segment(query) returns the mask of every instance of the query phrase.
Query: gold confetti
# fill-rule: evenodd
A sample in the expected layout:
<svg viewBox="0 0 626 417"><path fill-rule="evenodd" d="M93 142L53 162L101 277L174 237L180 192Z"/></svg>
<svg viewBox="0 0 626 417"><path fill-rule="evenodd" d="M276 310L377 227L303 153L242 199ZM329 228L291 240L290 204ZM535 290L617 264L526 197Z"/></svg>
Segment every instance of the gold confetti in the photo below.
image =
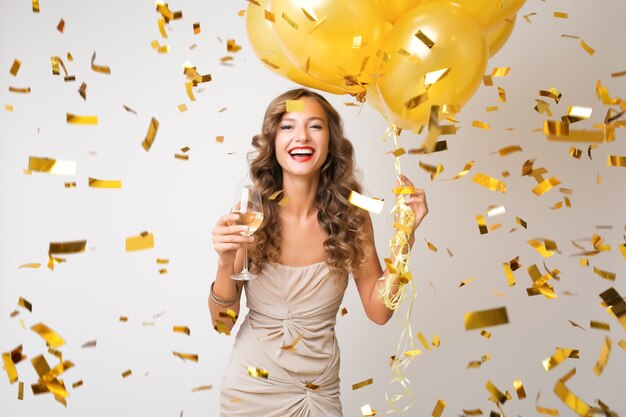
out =
<svg viewBox="0 0 626 417"><path fill-rule="evenodd" d="M458 285L458 287L462 287L466 285L467 285L473 281L473 278L467 278L469 279L462 280ZM422 340L423 336L420 332L418 335L419 338L421 336L420 340ZM423 341L422 343L424 343Z"/></svg>
<svg viewBox="0 0 626 417"><path fill-rule="evenodd" d="M123 378L126 378L132 375L132 371L133 370L129 369L125 371L121 374Z"/></svg>
<svg viewBox="0 0 626 417"><path fill-rule="evenodd" d="M369 417L373 416L377 414L377 410L373 410L370 405L371 404L367 404L363 406L362 405L361 410L363 417Z"/></svg>
<svg viewBox="0 0 626 417"><path fill-rule="evenodd" d="M439 348L441 341L439 336L433 336L432 343L430 343L434 346L432 347Z"/></svg>
<svg viewBox="0 0 626 417"><path fill-rule="evenodd" d="M196 35L200 33L201 31L200 23L199 22L195 22L194 24L193 22L193 29L194 35Z"/></svg>
<svg viewBox="0 0 626 417"><path fill-rule="evenodd" d="M282 17L293 29L298 30L298 26L299 27L287 14L283 12L282 15Z"/></svg>
<svg viewBox="0 0 626 417"><path fill-rule="evenodd" d="M69 124L91 125L95 125L98 124L98 117L96 116L80 116L69 113L66 113L66 122Z"/></svg>
<svg viewBox="0 0 626 417"><path fill-rule="evenodd" d="M491 338L492 334L489 332L483 329L480 334L487 339Z"/></svg>
<svg viewBox="0 0 626 417"><path fill-rule="evenodd" d="M407 357L413 357L418 356L422 354L422 351L418 349L413 349L411 350L405 351L404 354Z"/></svg>
<svg viewBox="0 0 626 417"><path fill-rule="evenodd" d="M95 63L96 53L94 50L94 52L91 59L91 68L93 71L105 74L111 74L111 70L108 66L104 66L96 65Z"/></svg>
<svg viewBox="0 0 626 417"><path fill-rule="evenodd" d="M80 381L75 382L72 384L72 388L75 389L83 385L83 380L78 380Z"/></svg>
<svg viewBox="0 0 626 417"><path fill-rule="evenodd" d="M300 340L301 340L303 336L304 335L300 334L288 345L285 345L280 347L280 349L285 350L294 351L296 350L295 347Z"/></svg>
<svg viewBox="0 0 626 417"><path fill-rule="evenodd" d="M189 360L197 363L199 358L197 354L182 353L173 351L172 352L173 355L178 357L184 361Z"/></svg>
<svg viewBox="0 0 626 417"><path fill-rule="evenodd" d="M381 212L384 205L384 200L378 199L373 198L364 196L352 190L349 198L349 202L353 205L362 209L378 214Z"/></svg>
<svg viewBox="0 0 626 417"><path fill-rule="evenodd" d="M185 112L188 110L186 104L182 103L184 104L180 104L177 106L180 113Z"/></svg>
<svg viewBox="0 0 626 417"><path fill-rule="evenodd" d="M94 188L122 188L122 184L121 180L103 180L90 177L88 179L88 183L89 187Z"/></svg>
<svg viewBox="0 0 626 417"><path fill-rule="evenodd" d="M626 353L626 340L623 340L623 339L619 341L618 344Z"/></svg>
<svg viewBox="0 0 626 417"><path fill-rule="evenodd" d="M474 416L483 415L483 413L481 409L462 409L463 413L468 416Z"/></svg>
<svg viewBox="0 0 626 417"><path fill-rule="evenodd" d="M215 141L217 143L223 143L224 141L224 136L216 136Z"/></svg>
<svg viewBox="0 0 626 417"><path fill-rule="evenodd" d="M9 86L9 92L24 94L28 94L31 92L31 88L29 87L21 88Z"/></svg>
<svg viewBox="0 0 626 417"><path fill-rule="evenodd" d="M370 378L357 383L356 383L352 385L352 390L356 390L372 384L373 384L373 378Z"/></svg>
<svg viewBox="0 0 626 417"><path fill-rule="evenodd" d="M483 84L486 86L494 86L492 76L488 74L487 74L483 76Z"/></svg>
<svg viewBox="0 0 626 417"><path fill-rule="evenodd" d="M508 324L508 317L506 307L499 307L501 308L490 309L479 311L469 312L464 314L464 320L465 330L471 330L479 328L489 327L504 324Z"/></svg>
<svg viewBox="0 0 626 417"><path fill-rule="evenodd" d="M538 405L536 405L536 410L541 414L549 415L554 416L559 416L559 414L558 409L553 409L542 407Z"/></svg>
<svg viewBox="0 0 626 417"><path fill-rule="evenodd" d="M477 222L480 234L487 234L488 232L485 219L483 215L476 215L475 217Z"/></svg>
<svg viewBox="0 0 626 417"><path fill-rule="evenodd" d="M18 400L23 400L24 392L24 383L20 381L18 384Z"/></svg>
<svg viewBox="0 0 626 417"><path fill-rule="evenodd" d="M539 93L540 96L551 98L558 104L562 96L561 92L556 88L552 87L547 90L540 90Z"/></svg>
<svg viewBox="0 0 626 417"><path fill-rule="evenodd" d="M424 83L427 88L431 85L438 81L442 79L449 74L450 70L450 68L445 68L439 70L426 73L424 77ZM445 111L449 113L450 108L446 108Z"/></svg>
<svg viewBox="0 0 626 417"><path fill-rule="evenodd" d="M460 178L466 175L470 170L473 167L474 161L468 161L465 165L462 171L460 171L457 175L452 178L451 179L451 180L455 180Z"/></svg>
<svg viewBox="0 0 626 417"><path fill-rule="evenodd" d="M20 68L22 63L20 60L16 59L14 59L14 61L10 69L10 74L14 76L17 76L17 74Z"/></svg>
<svg viewBox="0 0 626 417"><path fill-rule="evenodd" d="M615 289L611 287L600 294L600 296L606 304L610 309L611 314L617 319L626 331L626 303L619 293Z"/></svg>
<svg viewBox="0 0 626 417"><path fill-rule="evenodd" d="M414 34L424 45L430 49L435 45L435 42L430 39L427 35L420 30Z"/></svg>
<svg viewBox="0 0 626 417"><path fill-rule="evenodd" d="M441 173L444 169L443 165L439 164L436 167L431 165L426 164L420 161L419 163L419 167L430 173L430 179L433 180Z"/></svg>
<svg viewBox="0 0 626 417"><path fill-rule="evenodd" d="M561 181L555 177L551 177L551 178L544 180L531 190L535 195L540 196L551 189L555 186L561 184Z"/></svg>
<svg viewBox="0 0 626 417"><path fill-rule="evenodd" d="M286 100L285 103L286 108L286 112L300 112L304 111L304 101L302 100Z"/></svg>
<svg viewBox="0 0 626 417"><path fill-rule="evenodd" d="M506 187L505 183L495 178L486 175L482 173L477 173L472 179L472 181L489 189L493 191L497 191L502 193L506 193Z"/></svg>
<svg viewBox="0 0 626 417"><path fill-rule="evenodd" d="M27 300L22 297L20 297L18 301L18 306L22 307L26 309L30 312L32 313L32 304Z"/></svg>
<svg viewBox="0 0 626 417"><path fill-rule="evenodd" d="M494 77L502 77L507 76L510 71L510 67L497 67L493 69L492 72L491 76Z"/></svg>
<svg viewBox="0 0 626 417"><path fill-rule="evenodd" d="M81 241L57 242L50 242L49 247L49 254L69 254L85 252L85 249L87 241L83 240Z"/></svg>
<svg viewBox="0 0 626 417"><path fill-rule="evenodd" d="M576 372L576 368L573 369L557 381L554 387L554 393L572 410L581 417L589 416L590 408L588 404L587 404L567 388L565 384Z"/></svg>
<svg viewBox="0 0 626 417"><path fill-rule="evenodd" d="M500 149L497 151L499 155L503 157L515 152L520 152L524 150L518 145L512 145Z"/></svg>
<svg viewBox="0 0 626 417"><path fill-rule="evenodd" d="M433 410L431 414L432 416L433 417L441 417L442 414L446 406L446 402L443 400L439 399Z"/></svg>
<svg viewBox="0 0 626 417"><path fill-rule="evenodd" d="M286 207L288 204L290 200L289 197L283 197L278 203L278 205L282 207Z"/></svg>
<svg viewBox="0 0 626 417"><path fill-rule="evenodd" d="M423 93L409 99L408 101L404 103L404 106L409 110L411 110L417 107L428 100L428 91Z"/></svg>
<svg viewBox="0 0 626 417"><path fill-rule="evenodd" d="M594 266L593 268L593 272L603 278L611 281L615 281L616 277L616 273L603 270L600 269Z"/></svg>
<svg viewBox="0 0 626 417"><path fill-rule="evenodd" d="M526 398L526 394L521 380L513 380L513 385L516 391L519 400Z"/></svg>
<svg viewBox="0 0 626 417"><path fill-rule="evenodd" d="M177 159L184 160L189 160L189 155L182 154L178 154L178 153L173 156Z"/></svg>
<svg viewBox="0 0 626 417"><path fill-rule="evenodd" d="M531 245L538 252L545 258L552 256L555 253L551 250L558 250L555 242L551 240L547 239L532 239L526 242Z"/></svg>
<svg viewBox="0 0 626 417"><path fill-rule="evenodd" d="M348 315L348 311L347 308L343 307L341 310L341 315L342 317L346 315L347 313Z"/></svg>
<svg viewBox="0 0 626 417"><path fill-rule="evenodd" d="M40 11L40 9L39 0L32 0L32 11L35 13L39 13Z"/></svg>
<svg viewBox="0 0 626 417"><path fill-rule="evenodd" d="M149 151L155 139L159 126L159 122L153 117L151 120L147 134L142 143L142 146L146 152Z"/></svg>
<svg viewBox="0 0 626 417"><path fill-rule="evenodd" d="M599 358L593 368L594 373L598 376L601 376L605 367L608 362L610 355L613 343L609 336L606 336L605 338Z"/></svg>
<svg viewBox="0 0 626 417"><path fill-rule="evenodd" d="M46 343L55 348L56 348L65 344L65 340L59 336L56 332L48 327L42 323L38 323L38 324L31 326L31 330L32 330L43 338L46 342Z"/></svg>
<svg viewBox="0 0 626 417"><path fill-rule="evenodd" d="M225 334L227 336L231 335L230 334L230 329L223 321L217 320L215 325L214 328L217 332L221 334Z"/></svg>
<svg viewBox="0 0 626 417"><path fill-rule="evenodd" d="M176 333L183 333L189 336L190 336L190 331L189 327L185 326L173 326L173 332Z"/></svg>
<svg viewBox="0 0 626 417"><path fill-rule="evenodd" d="M520 225L526 229L527 229L527 222L522 219L518 217L516 217L516 223Z"/></svg>
<svg viewBox="0 0 626 417"><path fill-rule="evenodd" d="M191 392L197 392L201 391L210 390L213 388L213 385L209 384L210 385L199 386L192 389Z"/></svg>
<svg viewBox="0 0 626 417"><path fill-rule="evenodd" d="M553 369L568 358L579 359L579 350L575 349L562 348L556 347L555 354L541 362L543 366L546 371L549 371Z"/></svg>
<svg viewBox="0 0 626 417"><path fill-rule="evenodd" d="M550 108L550 104L547 102L543 100L539 99L534 100L538 103L537 104L534 108L534 110L538 112L539 114L543 114L546 113L549 117L553 116L553 114Z"/></svg>
<svg viewBox="0 0 626 417"><path fill-rule="evenodd" d="M590 328L607 331L610 331L610 324L608 323L597 321L591 320L590 323Z"/></svg>
<svg viewBox="0 0 626 417"><path fill-rule="evenodd" d="M611 155L607 155L607 165L609 166L613 166L626 167L626 156Z"/></svg>
<svg viewBox="0 0 626 417"><path fill-rule="evenodd" d="M490 380L488 380L485 386L485 387L497 400L500 404L504 404L507 400L507 396L500 391Z"/></svg>
<svg viewBox="0 0 626 417"><path fill-rule="evenodd" d="M583 330L584 332L586 329L575 322L571 320L568 320L568 321L572 326L577 327Z"/></svg>
<svg viewBox="0 0 626 417"><path fill-rule="evenodd" d="M279 190L271 194L268 198L268 200L275 200L281 193L282 195L283 190Z"/></svg>
<svg viewBox="0 0 626 417"><path fill-rule="evenodd" d="M580 41L580 45L589 55L593 55L595 54L595 50L591 47L583 40Z"/></svg>
<svg viewBox="0 0 626 417"><path fill-rule="evenodd" d="M19 266L18 269L27 268L36 269L40 268L41 264L42 263L26 263Z"/></svg>
<svg viewBox="0 0 626 417"><path fill-rule="evenodd" d="M61 33L63 33L64 29L65 23L64 19L61 19L58 24L57 26L57 30Z"/></svg>
<svg viewBox="0 0 626 417"><path fill-rule="evenodd" d="M97 346L97 342L96 340L93 340L86 342L80 347L85 348L92 348Z"/></svg>
<svg viewBox="0 0 626 417"><path fill-rule="evenodd" d="M418 338L426 350L430 351L430 346L428 342L422 333L423 332L419 332L417 335Z"/></svg>
<svg viewBox="0 0 626 417"><path fill-rule="evenodd" d="M262 378L267 379L269 375L269 371L261 368L249 366L248 369L248 374L253 377L258 378Z"/></svg>
<svg viewBox="0 0 626 417"><path fill-rule="evenodd" d="M139 235L126 238L126 252L134 251L143 250L154 248L154 234L147 232L143 232Z"/></svg>
<svg viewBox="0 0 626 417"><path fill-rule="evenodd" d="M11 112L15 111L14 110L14 109L13 105L5 105L4 107L6 111Z"/></svg>
<svg viewBox="0 0 626 417"><path fill-rule="evenodd" d="M532 23L531 19L529 18L532 16L537 15L537 13L533 13L535 12L531 13L527 15L523 15L523 17L526 21L528 23Z"/></svg>
<svg viewBox="0 0 626 417"><path fill-rule="evenodd" d="M430 242L428 242L425 238L425 240L427 244L427 246L431 251L436 252L438 251L437 247L433 244Z"/></svg>
<svg viewBox="0 0 626 417"><path fill-rule="evenodd" d="M590 118L592 113L592 108L585 107L579 106L569 106L567 111L567 115L563 119L570 123L574 123L581 120L585 120Z"/></svg>
<svg viewBox="0 0 626 417"><path fill-rule="evenodd" d="M499 109L499 107L497 106L488 106L484 109L488 112L498 111Z"/></svg>
<svg viewBox="0 0 626 417"><path fill-rule="evenodd" d="M569 151L569 155L576 159L580 159L582 155L582 150L572 146Z"/></svg>
<svg viewBox="0 0 626 417"><path fill-rule="evenodd" d="M12 384L18 381L18 375L17 370L13 361L10 353L2 353L2 357L4 365L4 369L6 372L10 383Z"/></svg>
<svg viewBox="0 0 626 417"><path fill-rule="evenodd" d="M233 39L228 39L227 42L227 52L234 53L238 52L242 47L239 45L237 45L235 40Z"/></svg>
<svg viewBox="0 0 626 417"><path fill-rule="evenodd" d="M554 12L553 16L556 18L568 19L568 14L564 12Z"/></svg>
<svg viewBox="0 0 626 417"><path fill-rule="evenodd" d="M490 127L488 124L477 120L474 120L472 123L472 127L475 127L480 128L484 130L488 130Z"/></svg>

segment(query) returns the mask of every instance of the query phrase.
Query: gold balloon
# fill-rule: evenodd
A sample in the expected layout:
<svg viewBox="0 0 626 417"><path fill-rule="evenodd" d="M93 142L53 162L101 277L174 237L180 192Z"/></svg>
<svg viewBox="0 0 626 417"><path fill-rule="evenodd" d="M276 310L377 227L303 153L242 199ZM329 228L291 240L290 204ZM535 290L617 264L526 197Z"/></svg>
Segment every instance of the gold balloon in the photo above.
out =
<svg viewBox="0 0 626 417"><path fill-rule="evenodd" d="M517 14L511 17L506 19L486 34L487 41L489 46L489 58L493 57L504 45L507 41L511 34L514 28L516 21Z"/></svg>
<svg viewBox="0 0 626 417"><path fill-rule="evenodd" d="M424 0L379 0L379 5L385 21L393 24L405 13L412 9L422 2Z"/></svg>
<svg viewBox="0 0 626 417"><path fill-rule="evenodd" d="M398 127L404 129L416 129L428 121L431 105L463 105L469 100L479 86L487 64L488 54L488 46L481 27L471 15L454 3L440 1L426 4L413 9L398 20L383 42L382 48L384 55L379 64L380 76L376 82L385 114ZM432 79L433 73L446 69L450 70L436 81ZM434 43L429 49L427 45L429 39ZM428 86L425 79L429 73Z"/></svg>
<svg viewBox="0 0 626 417"><path fill-rule="evenodd" d="M486 31L490 31L505 19L515 14L522 6L526 0L452 0L456 3L475 16L478 21ZM423 0L427 2L437 2L443 0Z"/></svg>
<svg viewBox="0 0 626 417"><path fill-rule="evenodd" d="M252 49L265 66L277 74L302 85L335 94L342 94L346 91L323 82L305 73L293 64L284 54L276 41L273 31L273 24L269 20L265 19L265 13L269 0L256 0L261 6L249 3L246 14L246 26L248 38Z"/></svg>
<svg viewBox="0 0 626 417"><path fill-rule="evenodd" d="M365 91L365 85L370 83L376 55L384 34L384 22L376 0L271 0L270 9L275 15L274 31L278 43L285 54L297 67L319 80L336 86L350 93L361 93Z"/></svg>

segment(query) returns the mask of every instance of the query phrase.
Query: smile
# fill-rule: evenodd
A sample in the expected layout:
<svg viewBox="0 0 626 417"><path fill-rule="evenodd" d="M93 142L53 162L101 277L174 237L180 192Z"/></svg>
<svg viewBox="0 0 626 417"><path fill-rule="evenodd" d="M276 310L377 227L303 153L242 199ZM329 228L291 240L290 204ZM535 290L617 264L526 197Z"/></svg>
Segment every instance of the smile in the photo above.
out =
<svg viewBox="0 0 626 417"><path fill-rule="evenodd" d="M312 159L315 152L314 148L308 147L296 147L289 150L288 152L292 159L298 162L306 162Z"/></svg>

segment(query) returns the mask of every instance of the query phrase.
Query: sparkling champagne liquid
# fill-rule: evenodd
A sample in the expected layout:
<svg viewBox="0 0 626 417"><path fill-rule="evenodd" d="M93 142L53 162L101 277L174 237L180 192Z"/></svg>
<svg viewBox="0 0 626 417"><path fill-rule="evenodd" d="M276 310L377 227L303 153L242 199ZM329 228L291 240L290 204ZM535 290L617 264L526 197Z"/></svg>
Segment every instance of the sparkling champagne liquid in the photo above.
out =
<svg viewBox="0 0 626 417"><path fill-rule="evenodd" d="M252 212L243 212L236 211L232 212L239 215L239 218L235 222L235 224L248 226L248 230L240 233L244 236L249 236L253 234L258 228L261 224L263 219L263 213L251 211Z"/></svg>

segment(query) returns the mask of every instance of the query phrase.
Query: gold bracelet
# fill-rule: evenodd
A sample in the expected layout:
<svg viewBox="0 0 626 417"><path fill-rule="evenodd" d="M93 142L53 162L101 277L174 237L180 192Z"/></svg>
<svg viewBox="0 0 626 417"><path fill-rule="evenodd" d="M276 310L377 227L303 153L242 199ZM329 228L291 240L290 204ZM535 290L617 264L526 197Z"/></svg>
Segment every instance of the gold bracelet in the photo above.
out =
<svg viewBox="0 0 626 417"><path fill-rule="evenodd" d="M213 288L215 282L214 281L211 285L210 292L210 299L212 302L218 306L223 307L229 307L233 305L237 300L239 296L239 289L236 285L237 292L233 297L229 298L222 298L218 296L214 293Z"/></svg>

